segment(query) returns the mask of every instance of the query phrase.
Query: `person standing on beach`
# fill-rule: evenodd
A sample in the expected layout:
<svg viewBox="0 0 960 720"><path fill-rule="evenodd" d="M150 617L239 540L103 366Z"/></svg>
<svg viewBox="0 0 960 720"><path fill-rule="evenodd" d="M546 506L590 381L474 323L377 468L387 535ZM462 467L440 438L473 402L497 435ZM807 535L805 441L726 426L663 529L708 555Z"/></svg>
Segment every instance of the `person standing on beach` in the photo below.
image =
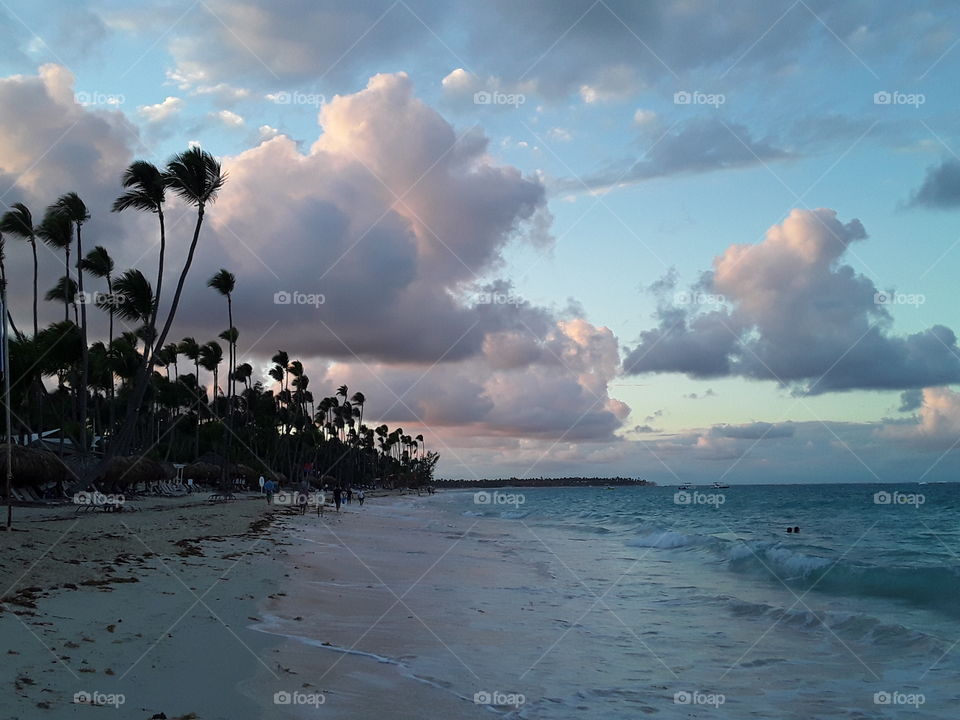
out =
<svg viewBox="0 0 960 720"><path fill-rule="evenodd" d="M272 479L265 481L263 488L264 492L266 496L266 501L268 505L272 504L275 487L275 481Z"/></svg>
<svg viewBox="0 0 960 720"><path fill-rule="evenodd" d="M336 485L333 491L334 503L337 511L339 514L342 498L342 493L341 489L339 485Z"/></svg>
<svg viewBox="0 0 960 720"><path fill-rule="evenodd" d="M353 493L352 488L348 485L346 492L346 503L348 504L352 504L352 499Z"/></svg>
<svg viewBox="0 0 960 720"><path fill-rule="evenodd" d="M365 496L364 492L361 488L358 492L358 501L360 506L362 507L364 502Z"/></svg>

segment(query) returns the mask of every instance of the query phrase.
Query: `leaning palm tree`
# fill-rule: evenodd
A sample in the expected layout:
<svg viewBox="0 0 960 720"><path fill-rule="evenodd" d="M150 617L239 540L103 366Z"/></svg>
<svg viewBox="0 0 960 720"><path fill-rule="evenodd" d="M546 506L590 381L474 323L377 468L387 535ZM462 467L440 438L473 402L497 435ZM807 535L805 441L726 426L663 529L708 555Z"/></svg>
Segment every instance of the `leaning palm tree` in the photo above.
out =
<svg viewBox="0 0 960 720"><path fill-rule="evenodd" d="M164 186L174 192L189 204L197 207L197 218L192 239L181 271L173 298L161 331L154 339L154 347L162 347L165 342L174 321L187 277L196 251L207 205L213 203L227 179L218 160L197 146L173 157L163 174ZM118 439L95 472L103 472L112 457L127 451L133 437L135 415L144 398L150 377L149 372L149 357L142 367L135 384L134 390L129 396L123 429ZM81 484L89 484L90 476Z"/></svg>
<svg viewBox="0 0 960 720"><path fill-rule="evenodd" d="M82 341L81 352L81 365L78 391L79 395L79 406L78 410L80 429L80 441L81 455L85 456L88 449L86 440L87 406L87 386L89 361L88 354L87 333L86 298L84 294L82 262L83 258L82 239L82 226L91 217L81 198L73 191L60 197L54 205L67 217L75 230L77 249L77 286L80 299L80 328Z"/></svg>
<svg viewBox="0 0 960 720"><path fill-rule="evenodd" d="M0 219L0 231L28 241L31 246L33 258L33 316L34 338L38 333L38 263L36 247L36 235L30 210L23 203L16 203Z"/></svg>
<svg viewBox="0 0 960 720"><path fill-rule="evenodd" d="M163 207L165 196L166 181L163 173L151 163L141 160L136 160L123 172L122 185L127 189L113 204L112 211L118 213L130 208L141 211L155 213L158 218L160 233L160 245L158 269L156 279L156 291L154 297L155 306L149 323L155 335L156 329L156 320L162 292L166 243Z"/></svg>
<svg viewBox="0 0 960 720"><path fill-rule="evenodd" d="M65 279L71 279L69 263L73 232L72 223L65 213L55 206L50 206L35 233L49 246L55 249L63 250L65 254ZM65 302L65 321L69 321L69 304Z"/></svg>

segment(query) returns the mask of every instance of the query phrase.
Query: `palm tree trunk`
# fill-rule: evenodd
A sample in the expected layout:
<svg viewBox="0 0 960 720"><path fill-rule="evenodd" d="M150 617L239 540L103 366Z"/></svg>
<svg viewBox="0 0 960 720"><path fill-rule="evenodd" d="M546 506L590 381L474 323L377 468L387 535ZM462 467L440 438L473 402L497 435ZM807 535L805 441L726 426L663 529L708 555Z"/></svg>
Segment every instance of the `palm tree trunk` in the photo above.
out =
<svg viewBox="0 0 960 720"><path fill-rule="evenodd" d="M115 377L112 368L108 367L110 381L108 414L109 412L109 430L112 442L115 426ZM113 292L112 279L108 273L107 277L108 291L111 300L109 314L109 349L112 350L112 346L114 339L114 312L115 304L112 302L113 298Z"/></svg>
<svg viewBox="0 0 960 720"><path fill-rule="evenodd" d="M34 338L38 333L38 263L36 247L36 241L31 237L30 241L32 250L33 260L33 318Z"/></svg>
<svg viewBox="0 0 960 720"><path fill-rule="evenodd" d="M77 245L78 249L77 256L78 291L82 300L80 309L81 321L80 325L82 342L81 357L81 374L79 386L80 397L79 402L80 442L80 453L82 459L87 453L87 435L86 430L88 367L89 362L87 340L87 327L86 304L83 294L83 275L80 260L83 256L82 249L82 240L81 223L77 223Z"/></svg>

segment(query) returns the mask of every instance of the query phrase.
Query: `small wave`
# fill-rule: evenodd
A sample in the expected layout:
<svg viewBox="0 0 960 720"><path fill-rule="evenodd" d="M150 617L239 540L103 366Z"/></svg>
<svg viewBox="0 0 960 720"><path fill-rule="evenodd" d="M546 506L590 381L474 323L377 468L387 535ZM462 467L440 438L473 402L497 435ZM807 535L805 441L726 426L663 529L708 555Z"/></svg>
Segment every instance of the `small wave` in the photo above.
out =
<svg viewBox="0 0 960 720"><path fill-rule="evenodd" d="M693 536L673 531L654 531L640 537L627 541L626 544L633 547L644 547L664 549L672 549L686 547L703 544L707 539L697 536Z"/></svg>
<svg viewBox="0 0 960 720"><path fill-rule="evenodd" d="M729 608L736 616L759 619L800 630L813 632L822 631L832 633L845 640L921 653L942 653L945 649L942 641L934 636L911 629L902 625L885 623L877 618L863 614L793 608L787 609L766 604L725 598Z"/></svg>
<svg viewBox="0 0 960 720"><path fill-rule="evenodd" d="M952 616L960 616L960 608L954 600L960 593L960 573L956 567L944 566L870 565L816 556L793 550L774 543L744 543L727 549L726 557L730 570L737 573L760 574L805 590L812 587L815 591L847 596L884 598L904 602L915 606L932 608Z"/></svg>

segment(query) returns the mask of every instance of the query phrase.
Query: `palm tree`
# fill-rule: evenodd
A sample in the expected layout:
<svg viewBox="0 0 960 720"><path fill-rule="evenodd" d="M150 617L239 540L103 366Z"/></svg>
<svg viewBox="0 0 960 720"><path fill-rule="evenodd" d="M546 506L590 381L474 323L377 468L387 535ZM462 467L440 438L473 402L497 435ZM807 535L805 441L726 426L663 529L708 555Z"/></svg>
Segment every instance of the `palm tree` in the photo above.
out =
<svg viewBox="0 0 960 720"><path fill-rule="evenodd" d="M105 279L107 283L108 297L106 303L98 303L98 307L107 309L109 316L109 345L112 345L114 337L114 317L115 309L113 301L113 286L112 277L114 270L114 262L109 253L103 246L96 246L80 260L78 266L95 277ZM115 393L115 386L113 374L109 372L109 397L108 406L110 432L112 433L115 419L114 397Z"/></svg>
<svg viewBox="0 0 960 720"><path fill-rule="evenodd" d="M155 334L157 314L161 297L164 269L165 247L165 226L163 210L166 183L164 174L151 163L141 160L136 160L126 169L122 178L122 186L128 190L115 200L111 210L118 213L130 208L141 211L155 213L158 217L160 233L160 242L159 261L156 282L155 307L149 323Z"/></svg>
<svg viewBox="0 0 960 720"><path fill-rule="evenodd" d="M177 362L180 351L178 344L174 343L168 343L161 350L165 364L168 369L168 379L169 377L169 365L173 364L174 370L174 383L179 377Z"/></svg>
<svg viewBox="0 0 960 720"><path fill-rule="evenodd" d="M250 390L249 382L252 376L253 368L249 363L242 363L235 368L234 375L234 379L243 383L246 390Z"/></svg>
<svg viewBox="0 0 960 720"><path fill-rule="evenodd" d="M223 358L223 353L221 345L215 341L210 341L200 347L199 358L199 365L213 374L213 390L212 403L213 413L216 414L216 404L218 389L219 366L222 362Z"/></svg>
<svg viewBox="0 0 960 720"><path fill-rule="evenodd" d="M151 347L149 328L149 321L152 315L154 303L154 297L152 287L149 281L139 269L129 269L120 275L113 284L117 294L112 297L113 305L116 313L121 319L140 324L145 330L145 355L149 355Z"/></svg>
<svg viewBox="0 0 960 720"><path fill-rule="evenodd" d="M51 206L45 214L40 226L36 229L36 234L50 247L65 251L65 279L70 280L70 270L69 266L70 250L72 244L73 230L72 222L57 206ZM69 304L65 301L65 321L69 321Z"/></svg>
<svg viewBox="0 0 960 720"><path fill-rule="evenodd" d="M352 403L359 408L358 425L362 425L363 409L365 401L365 396L360 392L355 392L351 398Z"/></svg>
<svg viewBox="0 0 960 720"><path fill-rule="evenodd" d="M226 298L227 302L228 316L228 328L233 329L234 325L232 317L232 294L235 288L235 276L226 269L222 268L208 280L207 286L213 289ZM235 364L236 338L228 346L228 367L231 377L235 369ZM233 390L230 378L228 378L228 402L232 402Z"/></svg>
<svg viewBox="0 0 960 720"><path fill-rule="evenodd" d="M207 205L214 202L227 177L220 164L213 156L196 146L173 157L163 174L164 186L172 190L189 204L197 207L197 218L192 239L178 281L174 296L162 329L155 339L154 347L162 347L174 321L186 280L194 258ZM124 453L132 438L134 416L144 397L149 379L149 358L144 364L128 401L124 426L116 444L106 456L96 472L103 472L113 455Z"/></svg>
<svg viewBox="0 0 960 720"><path fill-rule="evenodd" d="M82 226L91 217L81 198L73 191L60 197L54 205L68 218L76 232L77 254L77 287L81 299L80 308L80 327L82 342L80 382L78 390L79 394L79 405L80 439L81 455L85 456L88 450L86 440L87 404L87 387L89 360L88 355L87 332L86 299L84 292L82 262L83 258L82 241Z"/></svg>
<svg viewBox="0 0 960 720"><path fill-rule="evenodd" d="M74 305L75 313L76 309L77 284L73 279L66 276L59 278L57 284L45 294L45 300L52 301L63 302L67 310L67 316L64 321L69 323L69 309L70 305Z"/></svg>
<svg viewBox="0 0 960 720"><path fill-rule="evenodd" d="M196 395L195 401L197 420L195 438L195 449L194 460L199 456L199 433L200 415L199 372L200 346L194 338L190 337L186 337L178 344L179 352L194 362L195 368L195 380L198 391Z"/></svg>
<svg viewBox="0 0 960 720"><path fill-rule="evenodd" d="M31 246L33 258L33 316L34 338L38 333L38 263L36 247L36 236L31 212L23 203L15 203L9 211L0 218L0 231L27 240Z"/></svg>

